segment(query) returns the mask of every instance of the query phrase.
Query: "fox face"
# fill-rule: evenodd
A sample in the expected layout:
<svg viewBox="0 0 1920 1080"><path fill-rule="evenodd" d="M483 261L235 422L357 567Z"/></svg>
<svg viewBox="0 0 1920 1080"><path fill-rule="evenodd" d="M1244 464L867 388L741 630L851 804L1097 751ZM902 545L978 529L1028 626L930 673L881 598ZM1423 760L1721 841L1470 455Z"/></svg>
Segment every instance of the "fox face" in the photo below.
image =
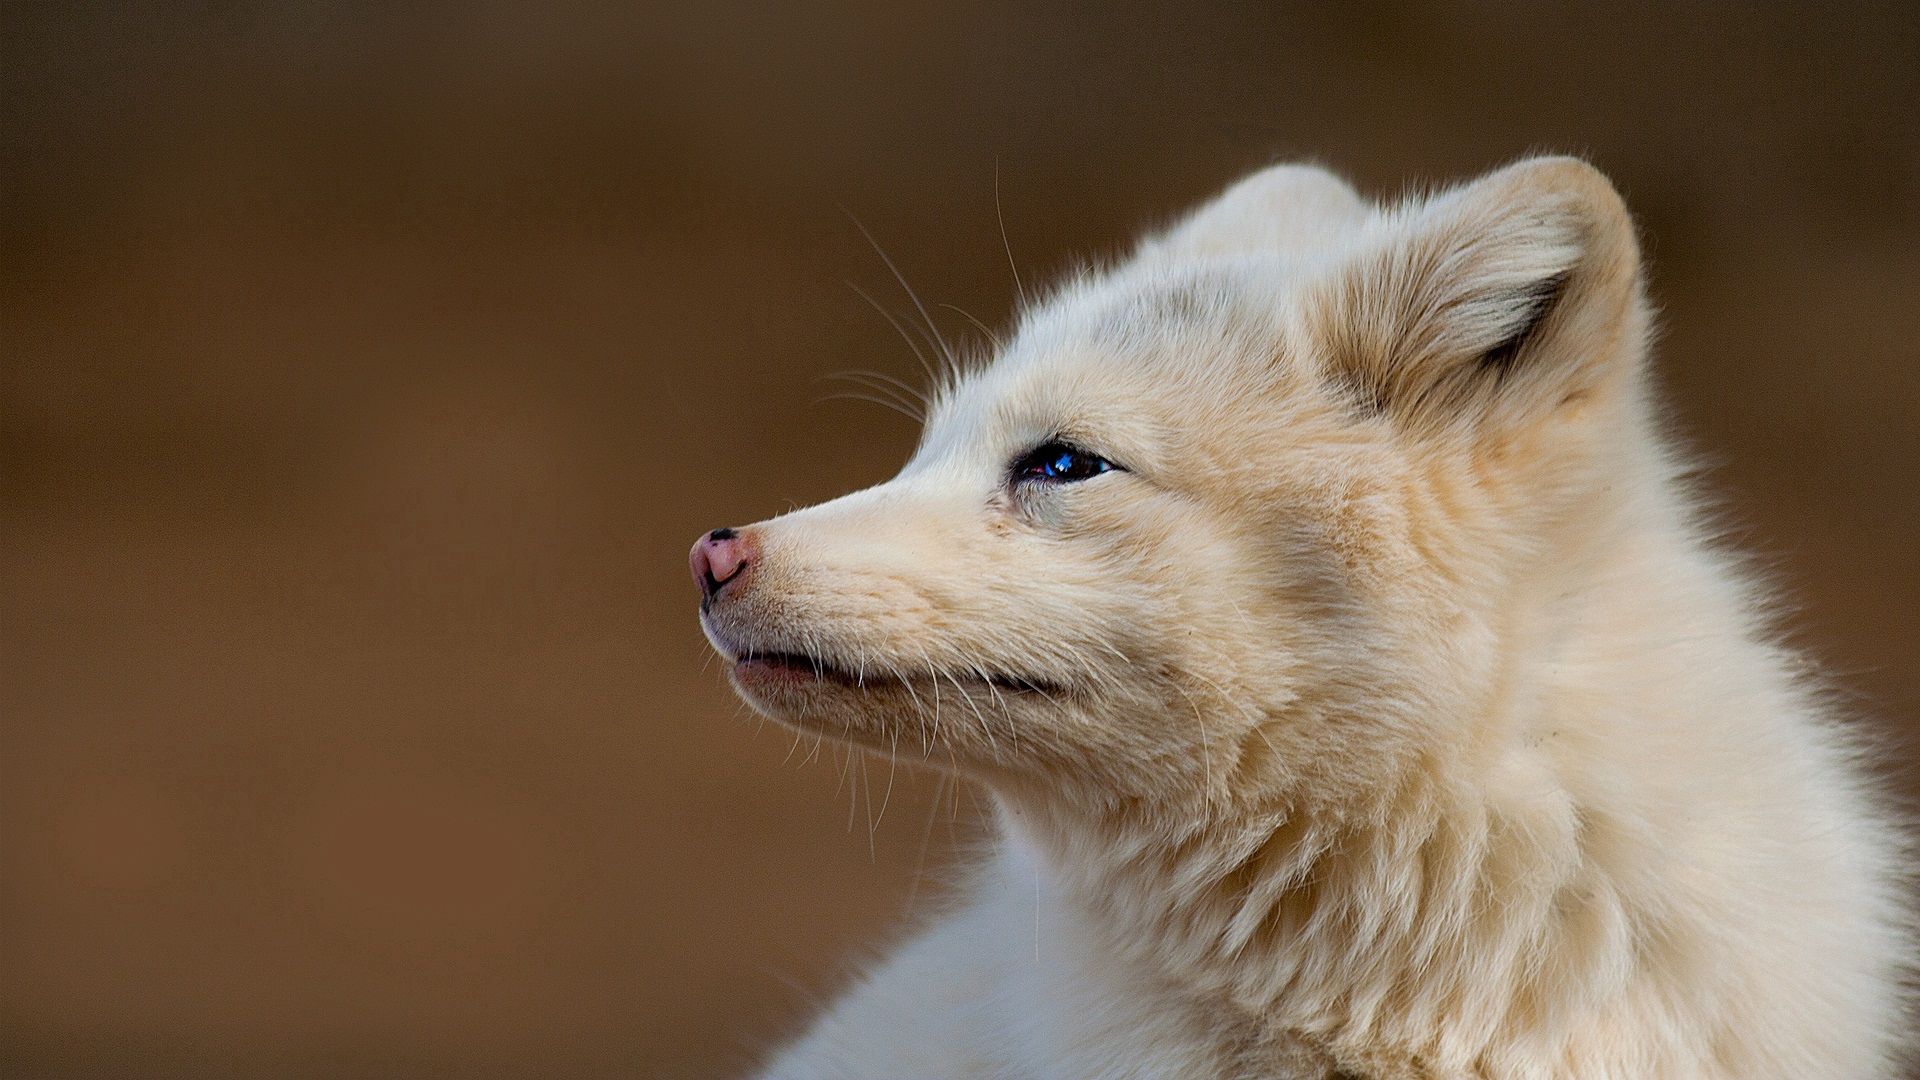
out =
<svg viewBox="0 0 1920 1080"><path fill-rule="evenodd" d="M1610 483L1653 441L1626 437L1643 418L1637 376L1646 323L1631 225L1607 181L1579 161L1537 158L1435 197L1375 208L1321 169L1277 166L1246 179L1104 272L1079 276L1028 312L998 356L936 388L919 448L894 479L827 503L703 537L691 552L704 629L741 696L758 712L796 728L1054 795L1182 806L1339 800L1385 783L1424 754L1459 751L1505 686L1504 666L1523 636L1514 601L1606 537L1620 514Z"/></svg>

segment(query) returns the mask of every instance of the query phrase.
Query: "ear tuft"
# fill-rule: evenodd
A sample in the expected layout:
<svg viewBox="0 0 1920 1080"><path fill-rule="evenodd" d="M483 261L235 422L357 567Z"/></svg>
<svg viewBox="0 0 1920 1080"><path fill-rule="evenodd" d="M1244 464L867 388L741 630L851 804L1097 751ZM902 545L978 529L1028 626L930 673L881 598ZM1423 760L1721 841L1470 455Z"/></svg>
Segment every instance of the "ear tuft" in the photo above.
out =
<svg viewBox="0 0 1920 1080"><path fill-rule="evenodd" d="M1333 242L1355 232L1370 214L1370 207L1346 181L1322 167L1298 164L1274 165L1247 176L1158 236L1148 238L1139 251L1142 258L1216 256L1292 250Z"/></svg>
<svg viewBox="0 0 1920 1080"><path fill-rule="evenodd" d="M1384 218L1350 261L1316 294L1308 311L1329 377L1348 390L1360 406L1418 428L1450 427L1492 415L1527 416L1570 396L1611 369L1622 352L1635 353L1630 316L1638 293L1638 257L1626 209L1605 179L1592 167L1572 158L1529 160L1428 200L1403 207Z"/></svg>

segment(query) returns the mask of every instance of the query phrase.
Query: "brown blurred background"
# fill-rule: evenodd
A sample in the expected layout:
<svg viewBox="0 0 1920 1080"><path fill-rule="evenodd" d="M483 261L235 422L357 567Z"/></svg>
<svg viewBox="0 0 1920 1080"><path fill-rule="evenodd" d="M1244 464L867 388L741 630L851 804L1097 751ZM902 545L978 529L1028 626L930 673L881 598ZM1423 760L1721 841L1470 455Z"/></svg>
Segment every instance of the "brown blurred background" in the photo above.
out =
<svg viewBox="0 0 1920 1080"><path fill-rule="evenodd" d="M696 534L884 478L912 446L912 425L865 402L818 401L840 368L915 372L908 350L845 282L908 307L841 207L871 227L923 295L1001 323L1013 293L994 205L996 170L1009 245L1029 283L1126 239L1248 169L1277 158L1317 157L1377 192L1476 173L1534 148L1585 152L1616 178L1643 220L1663 319L1662 375L1732 527L1793 598L1789 627L1887 736L1886 766L1908 793L1920 788L1920 498L1920 348L1920 17L1911 3L1723 6L1255 5L392 5L267 2L4 6L3 386L0 395L0 1068L7 1077L723 1076L792 1028L910 906L923 912L978 821L966 794L936 802L933 778L852 767L742 717L699 636L683 552Z"/></svg>

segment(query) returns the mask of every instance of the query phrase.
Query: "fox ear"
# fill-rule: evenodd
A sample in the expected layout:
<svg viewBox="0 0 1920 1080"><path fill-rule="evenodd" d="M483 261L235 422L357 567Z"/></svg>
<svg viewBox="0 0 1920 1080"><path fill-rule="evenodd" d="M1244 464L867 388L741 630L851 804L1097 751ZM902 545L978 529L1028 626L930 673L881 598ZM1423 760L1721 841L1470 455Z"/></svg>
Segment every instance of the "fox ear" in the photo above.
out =
<svg viewBox="0 0 1920 1080"><path fill-rule="evenodd" d="M1223 255L1296 249L1350 235L1370 213L1369 207L1347 182L1321 167L1305 165L1275 165L1246 176L1210 201L1197 208L1162 234L1148 238L1141 246L1142 258Z"/></svg>
<svg viewBox="0 0 1920 1080"><path fill-rule="evenodd" d="M1638 360L1641 331L1638 249L1624 203L1601 173L1577 158L1530 159L1385 217L1344 266L1311 295L1307 315L1330 378L1352 393L1360 407L1389 416L1413 430L1432 431L1496 421L1526 422L1622 378Z"/></svg>

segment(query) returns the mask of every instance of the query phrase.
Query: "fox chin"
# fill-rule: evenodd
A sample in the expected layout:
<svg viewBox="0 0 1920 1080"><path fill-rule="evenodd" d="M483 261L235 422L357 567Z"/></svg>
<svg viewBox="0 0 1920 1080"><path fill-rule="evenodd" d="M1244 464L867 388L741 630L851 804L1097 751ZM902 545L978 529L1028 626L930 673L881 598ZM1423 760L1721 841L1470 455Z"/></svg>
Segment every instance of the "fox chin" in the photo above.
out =
<svg viewBox="0 0 1920 1080"><path fill-rule="evenodd" d="M954 769L992 794L998 842L949 911L922 928L764 1067L769 1079L1278 1077L1290 1080L1846 1080L1894 1077L1913 1018L1907 987L1917 954L1905 878L1913 852L1833 703L1769 632L1764 594L1710 538L1651 394L1649 309L1635 228L1615 188L1588 163L1555 156L1526 160L1438 194L1378 205L1319 167L1277 166L1250 175L1109 267L1080 273L1022 312L1010 341L935 387L919 447L894 479L824 504L701 537L691 556L704 630L751 708L792 728Z"/></svg>

